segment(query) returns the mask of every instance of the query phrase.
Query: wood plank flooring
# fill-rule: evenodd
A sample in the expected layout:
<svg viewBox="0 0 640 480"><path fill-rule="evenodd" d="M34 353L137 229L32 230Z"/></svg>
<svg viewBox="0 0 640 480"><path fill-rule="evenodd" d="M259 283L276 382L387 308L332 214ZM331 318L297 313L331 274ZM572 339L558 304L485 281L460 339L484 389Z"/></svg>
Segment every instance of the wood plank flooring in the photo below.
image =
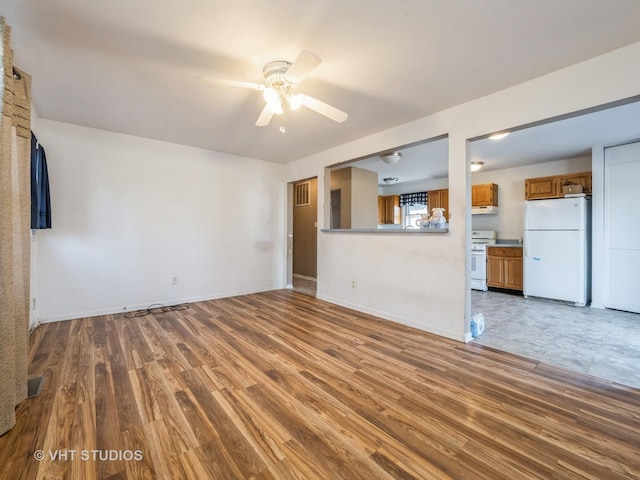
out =
<svg viewBox="0 0 640 480"><path fill-rule="evenodd" d="M18 425L0 439L0 479L21 479L331 479L625 479L640 478L640 391L483 347L450 341L289 291L278 291L192 304L188 310L128 319L119 314L43 325L31 336L30 375L46 377L41 396L22 403L17 409ZM33 455L42 449L46 458L38 462Z"/></svg>

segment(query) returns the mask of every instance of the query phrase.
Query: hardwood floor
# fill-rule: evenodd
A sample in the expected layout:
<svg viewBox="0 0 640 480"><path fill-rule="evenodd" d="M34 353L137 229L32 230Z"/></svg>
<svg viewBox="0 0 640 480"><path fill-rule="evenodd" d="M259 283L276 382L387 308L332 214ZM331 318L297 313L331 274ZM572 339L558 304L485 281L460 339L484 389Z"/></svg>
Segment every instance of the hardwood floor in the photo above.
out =
<svg viewBox="0 0 640 480"><path fill-rule="evenodd" d="M472 344L464 345L288 291L277 291L194 304L187 310L126 319L121 314L42 325L31 337L30 375L44 375L46 383L39 397L23 402L17 410L18 425L0 439L0 479L68 478L83 479L361 479L640 479L640 391ZM42 462L33 457L39 449L45 453Z"/></svg>

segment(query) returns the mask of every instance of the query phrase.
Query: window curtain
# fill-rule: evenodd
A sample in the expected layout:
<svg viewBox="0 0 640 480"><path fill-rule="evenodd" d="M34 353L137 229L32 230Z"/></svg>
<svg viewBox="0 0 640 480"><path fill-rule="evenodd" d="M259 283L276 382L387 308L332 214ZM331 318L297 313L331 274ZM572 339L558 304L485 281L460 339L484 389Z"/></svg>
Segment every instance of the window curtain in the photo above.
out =
<svg viewBox="0 0 640 480"><path fill-rule="evenodd" d="M30 257L30 137L31 77L13 66L13 58L10 46L10 28L6 24L4 18L0 16L0 36L2 40L0 52L0 234L0 435L15 426L15 406L27 397L27 367Z"/></svg>
<svg viewBox="0 0 640 480"><path fill-rule="evenodd" d="M32 131L31 136L31 151L30 155L31 159L31 229L44 229L51 228L51 211L48 172L45 152L43 147L39 143Z"/></svg>
<svg viewBox="0 0 640 480"><path fill-rule="evenodd" d="M416 192L414 193L400 194L400 206L419 204L423 205L427 205L427 192Z"/></svg>

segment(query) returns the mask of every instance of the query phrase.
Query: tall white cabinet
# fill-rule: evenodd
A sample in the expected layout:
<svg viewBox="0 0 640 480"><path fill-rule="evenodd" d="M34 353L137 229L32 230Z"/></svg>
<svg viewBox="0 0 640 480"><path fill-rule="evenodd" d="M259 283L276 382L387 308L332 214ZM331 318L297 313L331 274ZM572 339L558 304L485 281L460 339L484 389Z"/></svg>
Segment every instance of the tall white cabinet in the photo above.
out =
<svg viewBox="0 0 640 480"><path fill-rule="evenodd" d="M605 247L604 270L605 276L604 307L640 313L640 142L628 144L606 148L604 160L605 169L604 182L604 237Z"/></svg>

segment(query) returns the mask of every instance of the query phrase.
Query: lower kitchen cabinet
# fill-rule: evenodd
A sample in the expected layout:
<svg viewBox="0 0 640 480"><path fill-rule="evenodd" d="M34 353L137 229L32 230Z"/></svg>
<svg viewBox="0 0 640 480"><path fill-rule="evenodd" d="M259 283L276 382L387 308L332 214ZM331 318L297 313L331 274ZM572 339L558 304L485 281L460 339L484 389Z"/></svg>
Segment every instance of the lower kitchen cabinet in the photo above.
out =
<svg viewBox="0 0 640 480"><path fill-rule="evenodd" d="M523 291L523 260L522 256L523 252L521 247L501 247L487 246L487 285L491 287L509 289Z"/></svg>

